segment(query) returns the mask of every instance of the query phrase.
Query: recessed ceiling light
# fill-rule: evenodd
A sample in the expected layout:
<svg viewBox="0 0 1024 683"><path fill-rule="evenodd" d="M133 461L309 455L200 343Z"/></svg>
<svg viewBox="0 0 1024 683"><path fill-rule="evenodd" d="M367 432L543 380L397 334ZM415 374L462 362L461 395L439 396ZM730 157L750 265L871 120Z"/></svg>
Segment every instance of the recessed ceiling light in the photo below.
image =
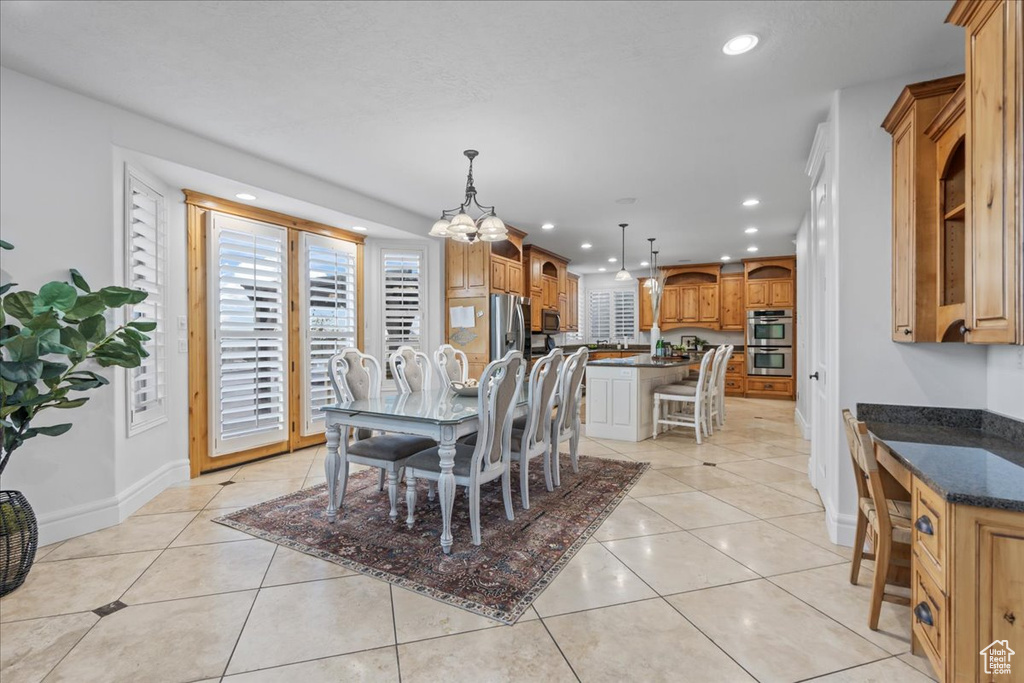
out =
<svg viewBox="0 0 1024 683"><path fill-rule="evenodd" d="M546 223L541 226L542 230L551 230L555 228L554 224L550 223Z"/></svg>
<svg viewBox="0 0 1024 683"><path fill-rule="evenodd" d="M749 246L747 249L748 252L756 252L758 251L758 247L756 246Z"/></svg>
<svg viewBox="0 0 1024 683"><path fill-rule="evenodd" d="M756 227L749 227L745 229L745 233L748 234L753 234L758 232L758 228Z"/></svg>
<svg viewBox="0 0 1024 683"><path fill-rule="evenodd" d="M640 266L645 267L650 265L651 264L647 261L641 261L640 264Z"/></svg>
<svg viewBox="0 0 1024 683"><path fill-rule="evenodd" d="M606 272L607 269L604 267L599 267L598 270L600 272Z"/></svg>
<svg viewBox="0 0 1024 683"><path fill-rule="evenodd" d="M758 44L759 39L756 35L750 34L742 34L731 39L724 45L722 49L725 54L732 56L743 54L753 49Z"/></svg>
<svg viewBox="0 0 1024 683"><path fill-rule="evenodd" d="M235 197L242 200L251 201L258 199L256 196L249 193L236 193Z"/></svg>
<svg viewBox="0 0 1024 683"><path fill-rule="evenodd" d="M362 226L353 226L353 228L352 228L354 231L365 232L367 231L367 228Z"/></svg>
<svg viewBox="0 0 1024 683"><path fill-rule="evenodd" d="M720 260L723 261L727 261L731 260L731 256L727 255L723 255Z"/></svg>
<svg viewBox="0 0 1024 683"><path fill-rule="evenodd" d="M584 249L589 249L592 247L592 243L586 242L581 244L581 248Z"/></svg>
<svg viewBox="0 0 1024 683"><path fill-rule="evenodd" d="M618 259L615 257L610 257L608 260L609 263L616 263Z"/></svg>
<svg viewBox="0 0 1024 683"><path fill-rule="evenodd" d="M635 204L638 200L634 197L624 197L616 200L616 204L626 205L630 205Z"/></svg>
<svg viewBox="0 0 1024 683"><path fill-rule="evenodd" d="M742 205L746 207L752 207L757 205L761 202L755 198L750 198L743 201Z"/></svg>

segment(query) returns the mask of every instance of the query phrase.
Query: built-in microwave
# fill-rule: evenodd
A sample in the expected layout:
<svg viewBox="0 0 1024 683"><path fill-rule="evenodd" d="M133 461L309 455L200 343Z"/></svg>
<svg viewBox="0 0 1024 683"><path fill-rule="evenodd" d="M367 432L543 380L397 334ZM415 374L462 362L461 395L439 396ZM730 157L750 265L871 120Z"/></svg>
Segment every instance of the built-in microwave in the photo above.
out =
<svg viewBox="0 0 1024 683"><path fill-rule="evenodd" d="M793 346L793 321L791 309L760 309L748 311L746 342L747 346Z"/></svg>
<svg viewBox="0 0 1024 683"><path fill-rule="evenodd" d="M543 310L541 314L541 332L544 334L556 334L560 332L560 315L557 311L551 310Z"/></svg>

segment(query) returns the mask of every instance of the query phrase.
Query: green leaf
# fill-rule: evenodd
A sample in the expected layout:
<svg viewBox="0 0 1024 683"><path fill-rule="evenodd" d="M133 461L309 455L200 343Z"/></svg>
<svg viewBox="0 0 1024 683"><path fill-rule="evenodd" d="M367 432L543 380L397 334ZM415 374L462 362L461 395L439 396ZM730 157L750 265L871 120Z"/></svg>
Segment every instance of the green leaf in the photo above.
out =
<svg viewBox="0 0 1024 683"><path fill-rule="evenodd" d="M34 292L22 290L14 293L4 298L3 305L4 311L25 324L34 317L33 309L36 296Z"/></svg>
<svg viewBox="0 0 1024 683"><path fill-rule="evenodd" d="M47 310L57 309L63 312L71 310L77 301L78 293L73 287L64 282L54 281L46 284L41 288L34 309L36 313L41 313Z"/></svg>
<svg viewBox="0 0 1024 683"><path fill-rule="evenodd" d="M13 394L17 389L18 385L14 382L4 379L0 379L0 394L7 396Z"/></svg>
<svg viewBox="0 0 1024 683"><path fill-rule="evenodd" d="M76 287L88 293L91 292L91 288L78 270L73 268L69 270L72 281Z"/></svg>
<svg viewBox="0 0 1024 683"><path fill-rule="evenodd" d="M140 302L148 296L148 293L141 290L135 290L122 287L112 286L107 286L98 291L105 305L111 308L121 307L126 304L135 304Z"/></svg>
<svg viewBox="0 0 1024 683"><path fill-rule="evenodd" d="M9 381L19 383L36 382L40 377L42 372L43 366L41 361L36 360L34 361L24 361L16 362L4 361L0 362L0 377Z"/></svg>
<svg viewBox="0 0 1024 683"><path fill-rule="evenodd" d="M150 332L155 330L157 326L157 323L152 321L135 320L126 324L130 327L143 332Z"/></svg>
<svg viewBox="0 0 1024 683"><path fill-rule="evenodd" d="M77 360L85 356L88 351L87 339L76 329L69 327L65 327L60 330L60 343L65 346L72 348L76 357L72 360Z"/></svg>
<svg viewBox="0 0 1024 683"><path fill-rule="evenodd" d="M39 427L33 429L39 434L50 436L58 436L67 432L73 425L70 423Z"/></svg>
<svg viewBox="0 0 1024 683"><path fill-rule="evenodd" d="M99 294L88 294L79 297L76 304L65 316L68 321L79 322L87 318L101 313L105 311L107 307L103 301Z"/></svg>
<svg viewBox="0 0 1024 683"><path fill-rule="evenodd" d="M95 343L101 341L106 335L106 319L101 315L94 315L84 320L79 324L78 329L85 339Z"/></svg>
<svg viewBox="0 0 1024 683"><path fill-rule="evenodd" d="M4 240L0 239L0 249L11 250L14 248L13 245L8 242Z"/></svg>
<svg viewBox="0 0 1024 683"><path fill-rule="evenodd" d="M25 324L25 327L35 331L48 330L58 330L60 327L60 322L57 314L52 311L47 311L34 317Z"/></svg>
<svg viewBox="0 0 1024 683"><path fill-rule="evenodd" d="M34 336L28 336L20 334L5 341L3 345L7 351L12 361L35 361L39 356L39 339Z"/></svg>
<svg viewBox="0 0 1024 683"><path fill-rule="evenodd" d="M9 282L2 285L0 285L0 295L6 294L7 291L12 287L17 284L13 282Z"/></svg>
<svg viewBox="0 0 1024 683"><path fill-rule="evenodd" d="M43 361L43 369L40 378L44 380L58 377L66 371L70 367L66 364L57 362Z"/></svg>

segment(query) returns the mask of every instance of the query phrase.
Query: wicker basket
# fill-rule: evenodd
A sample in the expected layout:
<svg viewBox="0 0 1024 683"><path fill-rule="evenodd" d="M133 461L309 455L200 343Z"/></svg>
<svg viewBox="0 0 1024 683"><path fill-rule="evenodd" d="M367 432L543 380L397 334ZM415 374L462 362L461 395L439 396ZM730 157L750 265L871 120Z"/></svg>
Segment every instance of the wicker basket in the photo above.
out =
<svg viewBox="0 0 1024 683"><path fill-rule="evenodd" d="M26 498L19 491L0 491L0 597L10 593L22 585L33 564L37 548L38 538L38 527L36 517Z"/></svg>

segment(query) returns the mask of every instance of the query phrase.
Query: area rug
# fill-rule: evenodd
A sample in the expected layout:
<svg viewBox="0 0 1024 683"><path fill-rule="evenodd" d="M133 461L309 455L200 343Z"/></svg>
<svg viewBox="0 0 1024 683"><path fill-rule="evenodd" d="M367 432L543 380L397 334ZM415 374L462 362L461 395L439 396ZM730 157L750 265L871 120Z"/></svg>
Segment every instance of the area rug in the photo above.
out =
<svg viewBox="0 0 1024 683"><path fill-rule="evenodd" d="M440 548L441 515L438 500L428 501L426 483L420 481L415 526L411 531L405 524L404 484L400 491L399 521L390 521L387 491L377 491L378 470L365 470L350 476L343 510L333 525L326 520L326 483L232 513L213 521L388 582L506 624L514 624L610 514L650 465L580 455L578 474L572 472L567 454L562 454L561 486L552 492L545 491L541 464L531 463L530 510L522 510L518 490L518 466L513 464L514 522L505 517L500 480L484 486L481 497L482 545L472 546L466 489L457 488L452 523L454 546L447 557Z"/></svg>

